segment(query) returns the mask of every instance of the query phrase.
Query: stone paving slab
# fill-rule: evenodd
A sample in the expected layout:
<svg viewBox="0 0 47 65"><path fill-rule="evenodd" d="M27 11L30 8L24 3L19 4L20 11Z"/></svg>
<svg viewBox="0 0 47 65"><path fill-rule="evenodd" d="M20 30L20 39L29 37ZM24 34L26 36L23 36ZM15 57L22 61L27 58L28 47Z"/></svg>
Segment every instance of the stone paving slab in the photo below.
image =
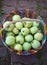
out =
<svg viewBox="0 0 47 65"><path fill-rule="evenodd" d="M13 7L16 6L16 0L4 0L2 1L4 6L9 6Z"/></svg>
<svg viewBox="0 0 47 65"><path fill-rule="evenodd" d="M27 56L19 56L13 53L11 53L11 61L15 63L16 62L27 64L31 64L34 63L35 64L39 64L39 60L35 55Z"/></svg>
<svg viewBox="0 0 47 65"><path fill-rule="evenodd" d="M43 7L47 7L47 0L39 0L39 5Z"/></svg>
<svg viewBox="0 0 47 65"><path fill-rule="evenodd" d="M7 16L8 15L4 14L2 16L1 14L0 21L1 22L3 22L4 18L5 20Z"/></svg>
<svg viewBox="0 0 47 65"><path fill-rule="evenodd" d="M0 57L2 57L6 56L6 53L7 51L5 47L1 47L3 48L0 48Z"/></svg>
<svg viewBox="0 0 47 65"><path fill-rule="evenodd" d="M19 1L19 3L20 5L26 7L24 6L29 7L34 7L34 9L37 5L37 2L35 1Z"/></svg>
<svg viewBox="0 0 47 65"><path fill-rule="evenodd" d="M9 13L14 10L16 9L13 7L12 7L3 6L4 13L10 14Z"/></svg>
<svg viewBox="0 0 47 65"><path fill-rule="evenodd" d="M34 65L40 65L39 63L41 62L41 63L43 63L43 64L41 64L41 65L47 65L47 52L46 51L47 50L47 44L44 45L43 49L41 50L41 53L40 53L42 55L42 62L41 62L41 59L38 58L36 55L38 54L34 55L34 56L28 56L28 57L26 56L26 59L25 56L22 57L21 56L18 56L15 54L14 53L10 53L11 54L11 63L12 63L12 65L23 65L21 63L25 63L27 65L29 64L31 65L32 64L33 65L34 62ZM40 13L39 14L42 16L43 19L44 19L45 23L47 24L47 17L44 18L44 16L47 16L47 9L43 9L44 7L47 7L47 0L39 0L39 3L37 2L38 0L30 0L30 2L26 0L23 1L23 0L19 0L19 10L20 8L23 9L23 8L29 8L30 9L31 8L33 10ZM12 10L15 10L17 3L16 3L16 0L2 0L3 3L3 8L2 9L4 10L4 14L1 15L0 17L0 21L3 21L7 16L8 13L10 13ZM5 56L6 53L9 54L6 52L6 47L5 48L0 48L0 51L1 53L0 53L0 56ZM36 7L39 5L41 7L41 9L38 9ZM20 64L18 64L16 62L20 62ZM5 50L3 51L3 50ZM3 54L3 53L5 53ZM40 11L39 11L40 10ZM1 42L0 42L1 43ZM47 42L46 42L47 43ZM1 44L0 45L1 45ZM9 65L9 64L8 65Z"/></svg>
<svg viewBox="0 0 47 65"><path fill-rule="evenodd" d="M42 9L40 12L40 16L44 16L42 17L47 16L47 10Z"/></svg>

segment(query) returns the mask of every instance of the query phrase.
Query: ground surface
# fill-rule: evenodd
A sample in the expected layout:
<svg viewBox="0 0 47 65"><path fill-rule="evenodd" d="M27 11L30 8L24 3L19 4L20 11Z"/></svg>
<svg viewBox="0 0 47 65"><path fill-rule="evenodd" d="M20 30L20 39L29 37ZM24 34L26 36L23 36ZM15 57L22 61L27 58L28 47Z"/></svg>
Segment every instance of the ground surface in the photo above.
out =
<svg viewBox="0 0 47 65"><path fill-rule="evenodd" d="M28 56L24 57L26 56L18 56L13 53L10 53L8 49L7 50L5 46L4 48L4 46L0 40L0 65L25 65L23 64L28 65L47 65L47 41L40 52L34 55ZM47 25L47 0L18 0L18 5L16 0L0 0L2 3L1 2L2 6L0 8L2 11L3 9L2 14L0 12L0 21L1 23L4 19L5 17L6 19L7 14L11 12L11 11L17 9L15 8L20 8L18 9L23 8L30 8L35 11L40 15L41 15Z"/></svg>

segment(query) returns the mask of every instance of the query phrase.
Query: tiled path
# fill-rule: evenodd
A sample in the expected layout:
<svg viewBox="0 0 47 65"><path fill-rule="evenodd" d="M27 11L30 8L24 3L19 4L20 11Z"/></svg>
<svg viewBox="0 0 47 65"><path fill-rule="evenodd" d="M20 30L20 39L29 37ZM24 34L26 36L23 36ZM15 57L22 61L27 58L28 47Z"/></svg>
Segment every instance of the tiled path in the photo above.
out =
<svg viewBox="0 0 47 65"><path fill-rule="evenodd" d="M10 65L11 64L11 65L24 65L25 64L25 65L47 65L47 41L43 47L43 49L38 53L36 55L33 56L27 56L25 57L24 55L22 58L21 56L17 56L17 55L15 55L14 53L11 53L9 54L9 51L5 47L2 47L3 45L2 45L2 42L0 41L0 46L1 48L0 48L0 65ZM18 0L19 1L17 5L17 1L16 0L0 0L2 2L3 6L2 6L2 9L4 14L0 15L0 22L4 20L4 18L6 18L7 14L9 13L17 8L21 9L20 8L23 9L23 8L29 8L30 9L31 8L32 10L36 11L39 15L41 15L47 25L47 0ZM10 58L10 54L11 54L11 58ZM10 63L10 61L12 62ZM2 62L4 62L3 64ZM24 64L21 63L24 63ZM3 57L1 58L1 57ZM1 61L3 61L1 62ZM10 59L11 59L11 60Z"/></svg>

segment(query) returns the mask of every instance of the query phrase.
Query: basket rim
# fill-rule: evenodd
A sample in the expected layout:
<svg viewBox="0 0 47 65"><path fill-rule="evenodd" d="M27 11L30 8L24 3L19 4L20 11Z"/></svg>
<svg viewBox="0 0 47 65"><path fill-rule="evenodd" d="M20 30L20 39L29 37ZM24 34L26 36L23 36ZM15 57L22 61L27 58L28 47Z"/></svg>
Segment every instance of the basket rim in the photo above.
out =
<svg viewBox="0 0 47 65"><path fill-rule="evenodd" d="M5 44L5 43L2 38L2 41L5 46L10 50L11 50L10 48L6 45ZM30 54L32 53L26 54L19 54L15 53L18 55L32 55ZM32 54L34 54L39 51L42 47L40 49L36 51L34 49L34 52ZM10 15L6 17L6 18L10 16L11 14L10 12ZM46 37L45 31L44 34ZM43 21L43 25L44 27L44 23ZM12 52L13 50L12 48ZM6 20L6 19L5 18L5 20ZM40 20L40 19L39 18L39 20ZM31 52L32 52L32 51L31 50Z"/></svg>

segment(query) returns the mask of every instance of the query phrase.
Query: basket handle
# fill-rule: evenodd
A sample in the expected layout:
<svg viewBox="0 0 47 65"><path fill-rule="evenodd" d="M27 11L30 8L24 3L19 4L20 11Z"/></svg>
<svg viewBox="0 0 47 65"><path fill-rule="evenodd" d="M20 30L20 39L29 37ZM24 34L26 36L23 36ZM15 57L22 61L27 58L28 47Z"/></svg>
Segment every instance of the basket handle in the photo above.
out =
<svg viewBox="0 0 47 65"><path fill-rule="evenodd" d="M45 32L46 36L47 34L47 26L43 21L42 18L37 18L39 19L22 19L14 21L9 21L10 23L6 26L0 29L0 35L2 30L4 30L7 26L11 26L9 25L17 22L28 21L36 21L42 23L43 22L44 26L43 24Z"/></svg>
<svg viewBox="0 0 47 65"><path fill-rule="evenodd" d="M37 19L19 19L21 20L12 21L8 21L11 23L8 23L4 28L3 26L3 31L6 27L11 26L9 25L17 22L28 21L35 21L39 22L41 20Z"/></svg>

